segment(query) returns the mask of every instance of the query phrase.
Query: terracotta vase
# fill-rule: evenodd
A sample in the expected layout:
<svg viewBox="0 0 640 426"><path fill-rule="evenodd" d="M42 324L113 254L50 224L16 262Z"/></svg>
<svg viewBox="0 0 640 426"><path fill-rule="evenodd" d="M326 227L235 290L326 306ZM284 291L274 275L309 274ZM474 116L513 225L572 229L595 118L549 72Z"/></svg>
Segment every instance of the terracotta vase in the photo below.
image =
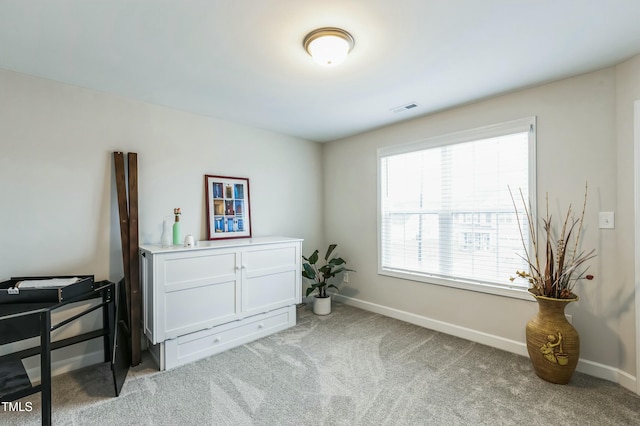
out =
<svg viewBox="0 0 640 426"><path fill-rule="evenodd" d="M579 335L575 328L567 321L564 311L567 304L578 300L578 296L570 299L559 299L533 295L538 303L538 314L526 324L526 339L528 352L535 372L539 377L549 382L559 384L567 384L573 375L579 359L580 351Z"/></svg>

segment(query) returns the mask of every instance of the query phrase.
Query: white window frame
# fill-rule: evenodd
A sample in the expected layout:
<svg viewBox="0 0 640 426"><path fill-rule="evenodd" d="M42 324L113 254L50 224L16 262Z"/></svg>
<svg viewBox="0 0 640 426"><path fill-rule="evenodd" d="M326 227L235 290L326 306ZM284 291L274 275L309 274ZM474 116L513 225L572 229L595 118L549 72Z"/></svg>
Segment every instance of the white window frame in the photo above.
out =
<svg viewBox="0 0 640 426"><path fill-rule="evenodd" d="M536 205L536 117L532 116L507 122L461 131L403 144L382 147L377 150L377 231L378 259L378 274L397 278L423 282L467 290L533 301L530 295L522 285L493 285L483 282L457 278L451 279L432 276L423 273L402 271L382 267L382 179L381 175L382 159L392 155L396 155L433 148L518 133L529 131L528 146L528 160L529 164L528 177L529 193L523 195L529 198L531 212L537 212ZM519 194L513 193L516 197L516 205L521 209ZM511 189L517 192L517 187Z"/></svg>

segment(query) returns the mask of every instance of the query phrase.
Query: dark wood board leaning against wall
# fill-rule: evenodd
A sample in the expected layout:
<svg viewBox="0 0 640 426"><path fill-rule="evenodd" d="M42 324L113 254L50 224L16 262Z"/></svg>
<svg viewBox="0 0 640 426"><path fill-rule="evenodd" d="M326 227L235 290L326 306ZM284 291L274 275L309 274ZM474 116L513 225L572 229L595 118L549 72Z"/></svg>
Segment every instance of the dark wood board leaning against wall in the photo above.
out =
<svg viewBox="0 0 640 426"><path fill-rule="evenodd" d="M125 170L124 157L123 152L114 152L114 157L116 184L120 225L127 312L129 317L130 333L131 365L135 366L141 362L140 331L141 309L141 302L139 272L139 258L138 253L139 249L138 226L138 192L137 153L128 153L128 174Z"/></svg>

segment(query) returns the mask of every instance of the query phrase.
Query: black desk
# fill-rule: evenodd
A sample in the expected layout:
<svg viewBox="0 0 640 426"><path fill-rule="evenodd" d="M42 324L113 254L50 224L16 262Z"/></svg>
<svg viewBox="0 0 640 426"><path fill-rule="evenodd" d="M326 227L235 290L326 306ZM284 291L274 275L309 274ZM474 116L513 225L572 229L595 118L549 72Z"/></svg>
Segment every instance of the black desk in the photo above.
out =
<svg viewBox="0 0 640 426"><path fill-rule="evenodd" d="M5 355L0 357L0 402L10 402L41 391L42 407L42 425L51 425L51 351L81 342L101 337L104 339L104 362L110 362L114 377L115 394L118 395L123 384L130 364L122 354L124 350L128 350L127 338L128 326L121 318L126 318L123 311L126 304L121 302L124 297L123 280L117 285L108 281L96 282L92 291L65 300L59 303L48 302L44 303L14 303L0 304L0 344L5 344L39 336L41 345ZM51 342L51 332L97 309L102 309L103 325L101 329ZM94 305L73 316L54 325L51 324L51 312L73 302L95 299L101 297L100 303ZM39 354L41 363L41 384L34 385L30 382L21 360Z"/></svg>

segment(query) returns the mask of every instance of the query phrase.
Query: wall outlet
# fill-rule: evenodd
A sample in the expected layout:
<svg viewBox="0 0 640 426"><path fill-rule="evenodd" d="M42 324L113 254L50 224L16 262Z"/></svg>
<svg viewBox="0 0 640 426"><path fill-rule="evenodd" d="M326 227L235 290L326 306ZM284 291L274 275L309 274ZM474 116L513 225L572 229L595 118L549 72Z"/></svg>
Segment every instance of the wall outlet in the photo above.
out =
<svg viewBox="0 0 640 426"><path fill-rule="evenodd" d="M565 318L566 317L568 322L571 324L573 324L572 321L572 315L568 314L565 314Z"/></svg>
<svg viewBox="0 0 640 426"><path fill-rule="evenodd" d="M349 277L348 272L345 272L343 276L343 281L344 283L348 283L349 281Z"/></svg>
<svg viewBox="0 0 640 426"><path fill-rule="evenodd" d="M599 228L602 229L610 229L614 228L614 212L600 212L599 215Z"/></svg>

